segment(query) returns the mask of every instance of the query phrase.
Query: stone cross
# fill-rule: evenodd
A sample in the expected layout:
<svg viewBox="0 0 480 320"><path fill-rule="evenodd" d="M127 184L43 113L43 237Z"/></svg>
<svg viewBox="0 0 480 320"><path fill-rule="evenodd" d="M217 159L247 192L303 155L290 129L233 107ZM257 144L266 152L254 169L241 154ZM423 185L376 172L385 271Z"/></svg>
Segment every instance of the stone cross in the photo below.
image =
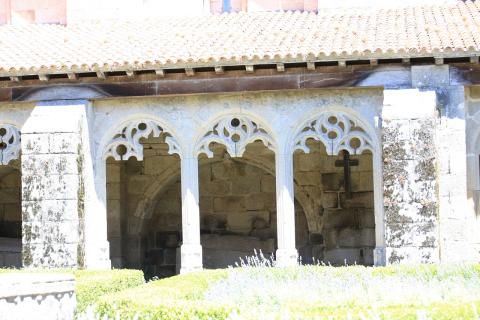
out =
<svg viewBox="0 0 480 320"><path fill-rule="evenodd" d="M353 166L358 166L360 162L356 159L350 160L350 156L348 152L344 152L343 156L343 160L336 160L335 162L335 166L338 167L343 167L344 169L344 189L347 198L351 198L352 197L351 192L351 186L350 167Z"/></svg>

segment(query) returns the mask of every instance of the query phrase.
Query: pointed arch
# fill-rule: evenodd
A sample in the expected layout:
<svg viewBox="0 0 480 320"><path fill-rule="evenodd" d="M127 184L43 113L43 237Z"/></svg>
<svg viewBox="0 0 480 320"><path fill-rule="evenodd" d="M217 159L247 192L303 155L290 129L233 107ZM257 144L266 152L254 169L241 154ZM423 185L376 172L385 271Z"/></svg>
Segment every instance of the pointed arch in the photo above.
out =
<svg viewBox="0 0 480 320"><path fill-rule="evenodd" d="M107 135L106 141L101 148L102 154L102 159L105 160L109 157L112 157L116 160L126 160L133 156L139 161L143 161L143 146L141 142L141 138L148 138L151 134L154 137L158 137L163 133L167 134L165 142L169 147L168 154L177 154L181 157L182 155L180 145L163 123L156 119L140 118L142 119L133 119L124 122Z"/></svg>
<svg viewBox="0 0 480 320"><path fill-rule="evenodd" d="M219 120L214 121L212 125L208 126L207 132L203 134L196 144L195 151L196 156L202 154L206 154L209 158L213 157L213 153L210 149L210 144L214 142L224 145L231 157L242 157L247 145L255 141L260 141L268 148L275 152L276 148L276 143L267 127L260 122L246 115L236 115L235 114L222 116Z"/></svg>
<svg viewBox="0 0 480 320"><path fill-rule="evenodd" d="M364 151L369 149L373 154L376 150L373 138L370 136L368 128L364 128L364 124L355 117L346 112L338 110L328 110L320 113L304 122L300 127L295 134L293 142L293 151L297 150L301 150L308 154L310 151L306 144L307 139L314 139L322 142L325 146L328 155L338 155L340 151L344 150L351 154L360 154Z"/></svg>

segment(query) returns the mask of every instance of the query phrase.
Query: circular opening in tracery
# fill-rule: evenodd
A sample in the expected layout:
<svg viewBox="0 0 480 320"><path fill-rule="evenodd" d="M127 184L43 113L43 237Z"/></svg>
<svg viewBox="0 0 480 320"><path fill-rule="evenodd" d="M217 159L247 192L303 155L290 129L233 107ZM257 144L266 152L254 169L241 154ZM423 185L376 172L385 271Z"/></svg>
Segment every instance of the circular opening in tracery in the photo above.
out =
<svg viewBox="0 0 480 320"><path fill-rule="evenodd" d="M141 123L138 125L138 129L143 131L146 130L147 126L145 123Z"/></svg>
<svg viewBox="0 0 480 320"><path fill-rule="evenodd" d="M236 142L240 141L240 136L238 134L234 134L233 136L232 134L232 139L235 143Z"/></svg>
<svg viewBox="0 0 480 320"><path fill-rule="evenodd" d="M234 127L238 127L240 124L240 120L237 118L233 118L231 121L231 125Z"/></svg>
<svg viewBox="0 0 480 320"><path fill-rule="evenodd" d="M0 150L3 150L7 148L7 144L4 142L0 142Z"/></svg>
<svg viewBox="0 0 480 320"><path fill-rule="evenodd" d="M118 145L116 149L117 154L121 156L122 157L127 153L127 149L125 145L121 144L122 145Z"/></svg>
<svg viewBox="0 0 480 320"><path fill-rule="evenodd" d="M350 141L350 146L355 149L359 148L361 144L361 141L357 138L352 138Z"/></svg>
<svg viewBox="0 0 480 320"><path fill-rule="evenodd" d="M5 136L6 134L6 129L4 128L0 128L0 136Z"/></svg>
<svg viewBox="0 0 480 320"><path fill-rule="evenodd" d="M331 116L328 118L328 122L331 124L336 124L337 122L337 118L335 116Z"/></svg>
<svg viewBox="0 0 480 320"><path fill-rule="evenodd" d="M337 133L334 131L330 131L328 134L329 139L336 139L337 137Z"/></svg>

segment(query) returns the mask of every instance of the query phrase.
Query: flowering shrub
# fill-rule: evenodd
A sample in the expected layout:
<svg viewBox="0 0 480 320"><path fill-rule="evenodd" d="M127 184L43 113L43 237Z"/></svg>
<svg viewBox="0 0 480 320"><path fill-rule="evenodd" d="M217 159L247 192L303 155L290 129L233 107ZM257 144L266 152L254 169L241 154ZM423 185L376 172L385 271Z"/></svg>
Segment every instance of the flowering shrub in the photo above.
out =
<svg viewBox="0 0 480 320"><path fill-rule="evenodd" d="M373 267L352 266L336 267L318 265L314 266L299 266L287 268L273 268L275 261L264 257L260 254L243 259L236 268L204 271L150 282L144 285L103 297L96 310L98 318L145 319L412 319L479 319L477 311L480 310L480 269L478 265L470 265L440 266L432 265Z"/></svg>

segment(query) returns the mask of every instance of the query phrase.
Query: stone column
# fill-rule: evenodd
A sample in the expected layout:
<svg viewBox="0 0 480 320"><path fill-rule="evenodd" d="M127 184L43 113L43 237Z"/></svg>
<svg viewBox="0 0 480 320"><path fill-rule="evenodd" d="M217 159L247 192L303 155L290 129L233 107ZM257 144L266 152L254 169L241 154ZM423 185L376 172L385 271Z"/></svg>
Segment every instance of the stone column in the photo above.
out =
<svg viewBox="0 0 480 320"><path fill-rule="evenodd" d="M439 246L437 212L438 207L437 190L437 180L435 140L436 114L436 96L435 91L431 90L420 91L416 89L384 90L384 99L382 131L383 147L383 170L384 190L386 263L430 263L439 261Z"/></svg>
<svg viewBox="0 0 480 320"><path fill-rule="evenodd" d="M109 266L108 251L90 249L105 246L105 242L98 241L104 237L106 241L106 224L102 222L104 210L99 210L94 183L95 173L92 162L88 125L88 101L71 101L59 100L38 103L22 129L22 200L23 222L23 264L27 267L102 267Z"/></svg>
<svg viewBox="0 0 480 320"><path fill-rule="evenodd" d="M202 269L202 248L200 242L200 221L199 202L198 179L198 159L195 157L181 157L181 183L182 205L182 235L181 258L181 266L180 273L186 273Z"/></svg>
<svg viewBox="0 0 480 320"><path fill-rule="evenodd" d="M438 157L437 163L439 208L438 213L439 218L440 260L448 263L472 261L478 261L478 252L469 244L474 236L478 231L475 216L467 205L467 162L465 157L467 153L466 144L466 130L465 91L463 86L452 86L442 88L437 91L437 100L440 116L437 126L437 140L436 145Z"/></svg>
<svg viewBox="0 0 480 320"><path fill-rule="evenodd" d="M277 212L277 230L278 248L276 254L277 267L278 266L282 267L296 265L297 263L298 254L295 245L295 220L294 197L293 172L293 154L291 153L287 155L283 154L276 154L276 190Z"/></svg>

